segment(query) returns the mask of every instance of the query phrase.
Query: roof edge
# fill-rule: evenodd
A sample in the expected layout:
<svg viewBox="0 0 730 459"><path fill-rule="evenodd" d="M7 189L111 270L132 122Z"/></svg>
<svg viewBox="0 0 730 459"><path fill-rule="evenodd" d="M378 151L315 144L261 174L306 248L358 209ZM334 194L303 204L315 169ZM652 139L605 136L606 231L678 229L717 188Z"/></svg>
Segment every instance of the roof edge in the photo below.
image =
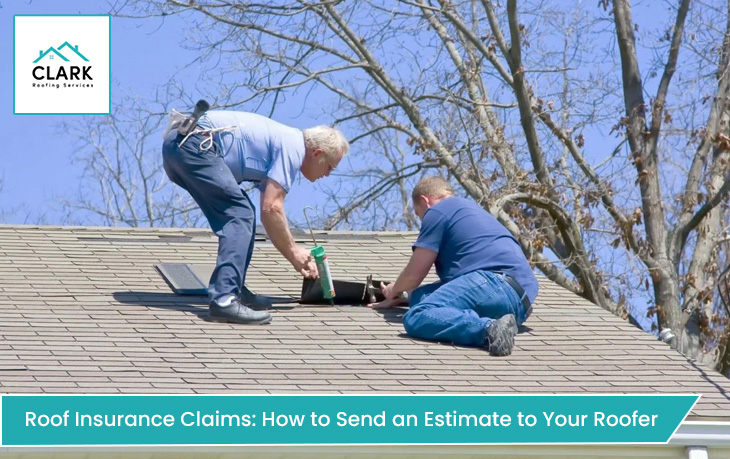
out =
<svg viewBox="0 0 730 459"><path fill-rule="evenodd" d="M730 446L730 421L690 421L684 420L676 431L672 436L669 442L670 445L700 446Z"/></svg>
<svg viewBox="0 0 730 459"><path fill-rule="evenodd" d="M190 231L212 233L210 229L206 227L139 227L117 226L94 226L72 225L46 225L18 224L0 223L0 230L5 229L34 230L55 230L78 231L98 231L102 232L107 231L144 232L185 232ZM338 235L369 236L418 235L418 231L359 231L331 230L313 229L314 233L319 235L334 234ZM295 228L292 228L292 232L296 235L309 235L310 232Z"/></svg>

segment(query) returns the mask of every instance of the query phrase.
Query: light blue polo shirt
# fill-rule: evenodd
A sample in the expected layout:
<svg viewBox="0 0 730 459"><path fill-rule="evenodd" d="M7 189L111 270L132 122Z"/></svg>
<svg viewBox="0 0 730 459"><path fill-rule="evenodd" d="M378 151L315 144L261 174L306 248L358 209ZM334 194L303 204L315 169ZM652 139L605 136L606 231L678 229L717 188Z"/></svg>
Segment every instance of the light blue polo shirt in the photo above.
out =
<svg viewBox="0 0 730 459"><path fill-rule="evenodd" d="M215 143L220 149L225 162L233 174L237 182L247 181L256 183L259 189L264 190L268 178L275 180L288 192L303 162L305 147L302 131L285 125L258 114L239 111L208 111L198 120L198 125L204 129L237 126L233 131L216 133L214 137Z"/></svg>

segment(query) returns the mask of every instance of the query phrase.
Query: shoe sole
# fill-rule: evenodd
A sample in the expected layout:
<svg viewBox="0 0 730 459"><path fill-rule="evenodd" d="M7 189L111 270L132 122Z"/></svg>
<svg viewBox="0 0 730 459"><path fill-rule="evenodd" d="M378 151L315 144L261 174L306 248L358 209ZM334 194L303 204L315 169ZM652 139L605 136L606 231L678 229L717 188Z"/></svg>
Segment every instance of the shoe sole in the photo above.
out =
<svg viewBox="0 0 730 459"><path fill-rule="evenodd" d="M518 330L516 321L514 315L510 314L497 320L497 325L499 325L501 329L494 337L490 336L490 343L494 343L495 347L490 344L489 354L492 356L506 356L510 355L514 346L514 339ZM507 345L510 341L512 345Z"/></svg>
<svg viewBox="0 0 730 459"><path fill-rule="evenodd" d="M260 325L267 324L271 322L273 318L268 316L268 318L256 321L237 321L233 319L207 316L206 315L205 320L209 322L224 323L232 323L246 325Z"/></svg>

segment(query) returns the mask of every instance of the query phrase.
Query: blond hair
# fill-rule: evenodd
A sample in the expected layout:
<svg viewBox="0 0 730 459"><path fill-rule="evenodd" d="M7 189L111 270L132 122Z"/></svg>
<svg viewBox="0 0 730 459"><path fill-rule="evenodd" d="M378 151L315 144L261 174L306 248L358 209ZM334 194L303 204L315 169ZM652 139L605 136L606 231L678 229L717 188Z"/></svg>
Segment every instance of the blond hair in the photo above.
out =
<svg viewBox="0 0 730 459"><path fill-rule="evenodd" d="M413 189L412 198L414 202L421 196L427 196L433 198L440 198L454 196L454 191L450 184L444 179L440 177L425 177L420 180Z"/></svg>
<svg viewBox="0 0 730 459"><path fill-rule="evenodd" d="M343 134L338 130L328 126L321 125L302 130L304 136L305 146L307 150L321 149L328 160L333 161L337 159L341 155L343 156L347 154L349 148L349 144Z"/></svg>

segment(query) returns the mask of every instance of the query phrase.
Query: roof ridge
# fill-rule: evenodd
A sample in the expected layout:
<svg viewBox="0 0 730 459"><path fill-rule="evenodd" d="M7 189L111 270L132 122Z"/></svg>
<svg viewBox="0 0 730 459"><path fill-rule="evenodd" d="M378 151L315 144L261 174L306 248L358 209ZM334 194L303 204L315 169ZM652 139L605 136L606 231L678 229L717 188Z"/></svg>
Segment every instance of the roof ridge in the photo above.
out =
<svg viewBox="0 0 730 459"><path fill-rule="evenodd" d="M60 225L16 224L0 223L0 230L5 229L12 229L29 230L36 229L40 230L77 231L93 231L104 232L108 231L125 232L167 232L174 231L178 232L183 231L212 232L209 228L199 227L135 227L109 226ZM414 235L419 233L416 231L364 231L340 230L331 230L313 229L314 234L326 234L349 235L357 236L360 235L366 236L381 235L385 236L392 235ZM310 234L307 230L306 235ZM306 234L303 231L301 235Z"/></svg>

